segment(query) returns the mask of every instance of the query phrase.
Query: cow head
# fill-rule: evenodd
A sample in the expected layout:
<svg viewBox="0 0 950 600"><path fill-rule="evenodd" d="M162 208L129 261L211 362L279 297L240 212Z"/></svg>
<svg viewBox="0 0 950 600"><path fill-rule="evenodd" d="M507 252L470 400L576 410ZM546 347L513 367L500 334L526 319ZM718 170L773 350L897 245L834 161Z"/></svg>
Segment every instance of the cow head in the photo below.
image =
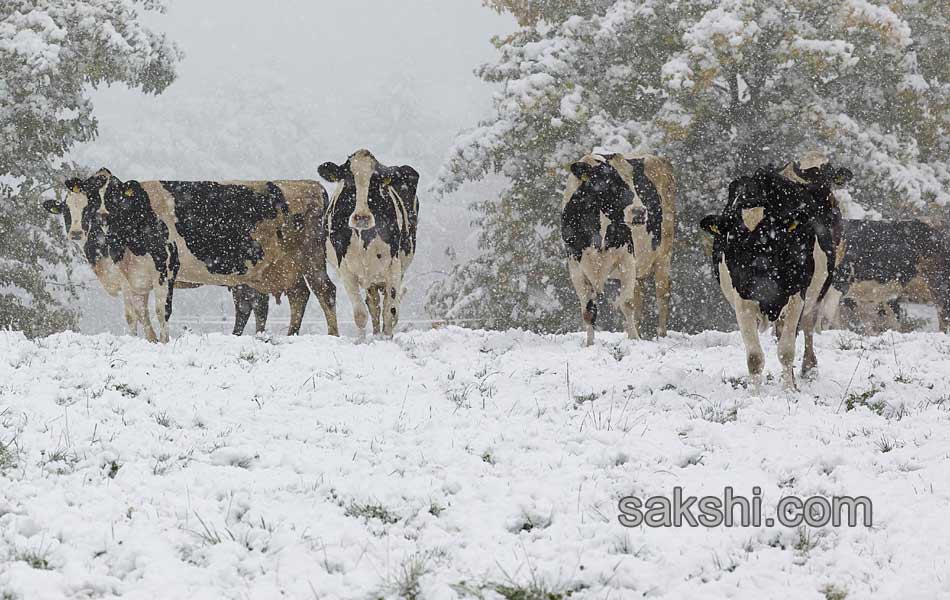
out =
<svg viewBox="0 0 950 600"><path fill-rule="evenodd" d="M799 160L792 163L792 169L796 176L806 183L827 187L836 186L842 186L848 183L853 177L852 171L846 168L835 168L831 162L825 155L815 152L809 152Z"/></svg>
<svg viewBox="0 0 950 600"><path fill-rule="evenodd" d="M631 166L623 156L618 154L604 156L592 155L570 165L570 171L578 181L573 197L593 204L612 220L621 220L629 226L645 225L647 220L647 209L633 187L630 177Z"/></svg>
<svg viewBox="0 0 950 600"><path fill-rule="evenodd" d="M113 179L111 174L107 169L103 168L94 175L84 180L77 178L71 178L65 182L67 193L65 201L46 200L43 204L44 209L53 214L62 214L69 239L84 244L91 232L106 227L105 219L107 212L102 198Z"/></svg>
<svg viewBox="0 0 950 600"><path fill-rule="evenodd" d="M343 210L350 211L347 221L349 228L360 231L376 228L378 214L391 212L394 201L393 193L408 206L415 196L419 178L418 172L410 166L387 167L378 162L369 150L359 150L350 156L344 164L340 165L330 162L323 163L318 169L320 176L329 182L338 183L338 188L331 205L334 211Z"/></svg>

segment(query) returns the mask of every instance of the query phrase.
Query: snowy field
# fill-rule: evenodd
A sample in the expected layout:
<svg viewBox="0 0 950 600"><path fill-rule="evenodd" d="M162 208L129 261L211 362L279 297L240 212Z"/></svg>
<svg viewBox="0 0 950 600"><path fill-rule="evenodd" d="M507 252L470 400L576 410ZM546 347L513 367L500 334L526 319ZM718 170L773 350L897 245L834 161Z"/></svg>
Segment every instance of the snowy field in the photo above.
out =
<svg viewBox="0 0 950 600"><path fill-rule="evenodd" d="M0 336L0 599L68 598L445 599L464 597L559 600L563 598L928 599L950 597L950 339L938 333L890 334L872 338L831 331L818 336L820 375L788 395L773 382L759 398L744 388L745 359L738 333L675 334L661 341L628 342L618 334L600 334L595 348L582 348L582 335L546 336L520 332L498 333L452 329L398 334L394 340L363 344L320 336L262 339L190 334L162 347L124 336L63 334L31 342L12 332ZM873 528L622 528L616 505L622 496L670 495L675 485L694 495L721 495L725 485L744 495L761 486L766 516L781 495L868 495L874 503ZM779 375L773 340L766 340L767 371Z"/></svg>

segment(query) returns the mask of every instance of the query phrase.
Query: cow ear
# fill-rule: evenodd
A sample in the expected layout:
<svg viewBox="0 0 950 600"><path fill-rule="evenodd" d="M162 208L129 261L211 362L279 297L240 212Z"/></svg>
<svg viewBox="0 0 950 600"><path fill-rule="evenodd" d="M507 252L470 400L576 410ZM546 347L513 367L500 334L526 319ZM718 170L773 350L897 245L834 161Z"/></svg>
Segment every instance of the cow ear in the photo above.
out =
<svg viewBox="0 0 950 600"><path fill-rule="evenodd" d="M398 185L414 190L418 184L420 176L418 172L413 167L405 165L395 169L395 180Z"/></svg>
<svg viewBox="0 0 950 600"><path fill-rule="evenodd" d="M587 163L581 162L575 162L570 167L570 171L574 176L583 181L589 179L593 171L593 167Z"/></svg>
<svg viewBox="0 0 950 600"><path fill-rule="evenodd" d="M706 215L700 222L700 227L705 231L715 236L721 235L721 218L717 215Z"/></svg>
<svg viewBox="0 0 950 600"><path fill-rule="evenodd" d="M141 185L138 181L131 180L121 185L122 195L126 200L131 200L144 194L144 191Z"/></svg>
<svg viewBox="0 0 950 600"><path fill-rule="evenodd" d="M838 168L835 172L833 180L836 185L844 185L853 179L853 173L850 169L844 168Z"/></svg>
<svg viewBox="0 0 950 600"><path fill-rule="evenodd" d="M341 180L345 177L345 168L332 162L326 162L318 167L318 174L324 179L330 182L337 182Z"/></svg>
<svg viewBox="0 0 950 600"><path fill-rule="evenodd" d="M50 213L57 215L63 213L63 204L56 200L48 199L42 203L43 209Z"/></svg>
<svg viewBox="0 0 950 600"><path fill-rule="evenodd" d="M110 176L103 173L98 173L92 177L88 180L94 190L99 191L109 182Z"/></svg>

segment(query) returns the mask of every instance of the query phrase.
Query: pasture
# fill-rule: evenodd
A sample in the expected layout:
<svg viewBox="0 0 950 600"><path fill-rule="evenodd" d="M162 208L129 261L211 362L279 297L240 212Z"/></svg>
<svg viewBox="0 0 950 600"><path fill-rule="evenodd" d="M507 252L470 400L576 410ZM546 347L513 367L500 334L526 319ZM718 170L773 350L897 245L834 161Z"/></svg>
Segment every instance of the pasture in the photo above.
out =
<svg viewBox="0 0 950 600"><path fill-rule="evenodd" d="M568 598L936 598L950 595L950 578L933 578L950 567L946 515L950 494L950 340L936 333L890 334L870 338L831 330L817 336L820 371L797 392L782 391L774 339L764 335L766 383L759 397L746 388L745 356L739 333L677 334L658 341L631 341L621 334L599 333L595 346L584 348L584 334L547 336L524 332L489 332L448 327L364 343L321 335L271 339L190 333L161 346L128 336L63 334L30 341L18 333L0 333L0 556L11 557L0 569L0 598L490 598L562 600ZM616 507L621 496L669 496L677 485L690 495L720 494L726 485L745 495L760 486L767 516L782 495L867 495L873 502L873 527L623 528Z"/></svg>

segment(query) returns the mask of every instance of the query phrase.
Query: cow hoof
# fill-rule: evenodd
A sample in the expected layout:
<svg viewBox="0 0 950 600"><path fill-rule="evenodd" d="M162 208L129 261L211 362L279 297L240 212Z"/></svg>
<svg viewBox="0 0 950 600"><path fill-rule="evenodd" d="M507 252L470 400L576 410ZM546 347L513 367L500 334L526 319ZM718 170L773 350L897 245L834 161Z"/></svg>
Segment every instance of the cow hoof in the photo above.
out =
<svg viewBox="0 0 950 600"><path fill-rule="evenodd" d="M798 392L799 390L793 375L783 377L783 389L788 392Z"/></svg>
<svg viewBox="0 0 950 600"><path fill-rule="evenodd" d="M749 377L749 388L754 396L761 396L763 379L761 374L751 374Z"/></svg>

